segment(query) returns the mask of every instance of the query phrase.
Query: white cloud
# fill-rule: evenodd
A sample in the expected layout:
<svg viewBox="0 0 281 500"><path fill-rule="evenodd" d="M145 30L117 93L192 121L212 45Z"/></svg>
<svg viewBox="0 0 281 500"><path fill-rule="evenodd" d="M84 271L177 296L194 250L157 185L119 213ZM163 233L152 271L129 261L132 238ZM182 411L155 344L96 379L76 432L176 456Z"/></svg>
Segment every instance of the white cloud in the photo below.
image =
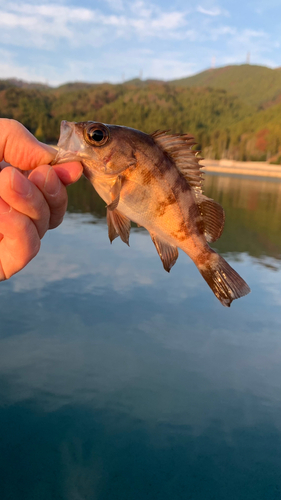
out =
<svg viewBox="0 0 281 500"><path fill-rule="evenodd" d="M198 6L197 9L197 11L203 14L210 16L219 16L223 13L222 12L219 8L215 8L211 10L210 9L206 9L200 6Z"/></svg>
<svg viewBox="0 0 281 500"><path fill-rule="evenodd" d="M137 35L141 37L157 37L164 38L177 35L176 30L186 25L185 15L180 11L166 12L152 5L148 10L142 2L138 1L130 4L130 8L126 14L115 14L107 15L98 10L51 4L32 5L31 3L14 4L10 3L3 5L0 20L1 29L21 29L20 38L16 37L13 42L21 44L22 32L26 33L31 45L37 41L43 46L42 40L49 42L50 37L59 39L66 38L71 44L78 45L86 37L89 46L101 35L101 29L106 28L102 33L104 39L118 37L128 38L129 35Z"/></svg>
<svg viewBox="0 0 281 500"><path fill-rule="evenodd" d="M237 29L229 26L217 26L219 27L214 27L210 28L209 32L208 37L213 40L217 40L222 37L228 36L231 37L235 37L237 34Z"/></svg>
<svg viewBox="0 0 281 500"><path fill-rule="evenodd" d="M260 31L250 29L246 29L241 32L241 37L242 35L243 39L248 40L254 38L266 38L267 36L267 34L263 31L260 30Z"/></svg>
<svg viewBox="0 0 281 500"><path fill-rule="evenodd" d="M274 67L274 62L268 58L267 54L271 53L274 48L275 41L272 41L269 35L262 30L243 29L245 30L236 30L234 34L228 38L227 42L228 54L222 58L221 64L229 63L231 59L234 63L238 61L246 61L246 54L249 53L251 58L252 63L269 65Z"/></svg>
<svg viewBox="0 0 281 500"><path fill-rule="evenodd" d="M36 68L30 68L27 64L20 65L15 62L15 54L11 51L0 49L0 71L1 79L11 78L15 78L20 79L27 81L33 81L41 83L47 83L45 76L37 72Z"/></svg>
<svg viewBox="0 0 281 500"><path fill-rule="evenodd" d="M180 78L183 74L187 76L193 74L196 70L196 66L194 62L182 61L183 55L174 53L165 53L158 57L153 57L149 60L148 65L147 71L150 76L157 79L161 74L161 78L168 80Z"/></svg>
<svg viewBox="0 0 281 500"><path fill-rule="evenodd" d="M17 14L21 13L33 16L38 15L47 18L54 18L52 19L60 18L66 21L87 21L93 19L95 11L84 8L76 8L61 6L57 6L56 4L40 5L33 5L24 3L24 4L14 6L13 4L7 4L9 10L15 11Z"/></svg>
<svg viewBox="0 0 281 500"><path fill-rule="evenodd" d="M251 61L256 63L269 61L271 66L280 66L280 60L274 62L280 43L279 34L267 33L264 25L260 28L245 16L242 23L236 23L232 20L226 25L220 21L230 14L213 0L201 2L188 11L184 2L168 7L156 0L152 4L139 0L99 0L92 5L81 0L80 5L70 4L64 0L60 0L56 3L44 1L20 0L16 4L10 1L0 0L0 45L10 49L13 56L0 59L1 78L14 76L28 80L47 81L54 85L71 80L81 80L101 82L105 80L115 82L120 81L124 72L127 79L137 76L142 68L145 78L151 77L166 79L183 77L208 67L214 55L219 65L228 60L238 63L245 61L247 52L251 52Z"/></svg>

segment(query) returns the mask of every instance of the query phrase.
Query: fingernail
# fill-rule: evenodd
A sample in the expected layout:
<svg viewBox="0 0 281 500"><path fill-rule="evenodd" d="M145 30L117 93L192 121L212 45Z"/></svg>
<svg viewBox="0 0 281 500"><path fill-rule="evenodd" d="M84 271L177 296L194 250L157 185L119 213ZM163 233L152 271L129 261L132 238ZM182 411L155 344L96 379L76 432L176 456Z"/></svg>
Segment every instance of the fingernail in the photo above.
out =
<svg viewBox="0 0 281 500"><path fill-rule="evenodd" d="M30 181L15 168L14 167L12 172L11 179L11 188L18 194L24 197L27 197L31 195L31 191L32 189Z"/></svg>
<svg viewBox="0 0 281 500"><path fill-rule="evenodd" d="M61 183L57 175L52 167L50 167L45 181L44 188L49 195L53 196L57 195L60 190L61 186Z"/></svg>
<svg viewBox="0 0 281 500"><path fill-rule="evenodd" d="M4 201L5 200L0 199L0 214L2 215L10 213L12 209L13 208Z"/></svg>

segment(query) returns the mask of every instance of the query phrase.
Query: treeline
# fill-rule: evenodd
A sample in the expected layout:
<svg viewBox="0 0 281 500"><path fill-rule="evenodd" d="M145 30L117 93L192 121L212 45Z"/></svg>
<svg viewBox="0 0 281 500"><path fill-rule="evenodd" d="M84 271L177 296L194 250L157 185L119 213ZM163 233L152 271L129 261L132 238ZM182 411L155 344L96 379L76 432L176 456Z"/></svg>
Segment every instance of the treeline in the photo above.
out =
<svg viewBox="0 0 281 500"><path fill-rule="evenodd" d="M57 142L61 120L79 121L90 120L119 124L140 129L148 133L161 129L182 133L189 132L195 136L203 156L217 159L225 157L241 160L262 160L271 159L280 163L281 151L280 139L281 135L280 115L281 104L275 101L272 105L265 107L249 104L244 99L224 89L209 87L198 87L179 85L174 82L169 83L148 81L148 82L133 81L118 85L106 84L69 84L56 88L31 84L25 84L15 81L0 81L0 116L20 120L38 139L52 144Z"/></svg>

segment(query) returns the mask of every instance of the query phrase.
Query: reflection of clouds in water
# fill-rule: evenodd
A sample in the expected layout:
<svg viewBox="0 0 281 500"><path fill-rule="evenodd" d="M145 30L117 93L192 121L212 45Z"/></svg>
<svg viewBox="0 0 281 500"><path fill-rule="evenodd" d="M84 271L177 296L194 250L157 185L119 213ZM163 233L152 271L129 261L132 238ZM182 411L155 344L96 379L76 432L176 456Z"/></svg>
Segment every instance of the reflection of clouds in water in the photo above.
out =
<svg viewBox="0 0 281 500"><path fill-rule="evenodd" d="M216 418L222 399L226 401L221 419L231 422L230 412L237 406L242 413L241 420L245 423L249 413L254 421L261 419L279 399L281 370L281 318L276 316L276 305L280 303L280 273L266 268L246 254L226 255L227 259L252 287L252 294L234 303L230 310L223 308L214 297L191 261L181 252L177 263L169 275L165 272L148 234L144 232L132 231L130 249L119 240L110 245L105 225L88 224L93 218L77 215L67 217L63 225L45 237L40 255L22 272L4 285L2 294L16 292L18 301L30 290L36 307L33 318L32 309L28 309L24 319L24 328L0 340L0 376L4 382L1 386L2 400L10 404L33 399L48 412L66 405L86 405L92 408L117 409L137 418L153 422L166 421L176 424L187 424L196 427L207 426L212 418ZM49 309L53 284L61 286L55 296L56 306ZM34 291L44 291L45 295L40 295L40 311ZM70 306L66 307L71 292L75 298ZM104 306L104 311L99 315L96 310ZM244 398L248 406L243 414ZM265 409L261 410L260 401L264 401ZM115 313L120 308L121 316Z"/></svg>
<svg viewBox="0 0 281 500"><path fill-rule="evenodd" d="M18 336L1 339L1 375L13 379L13 387L8 397L13 403L37 397L40 404L50 412L66 404L92 403L98 392L100 396L95 404L102 406L109 394L122 388L137 373L137 367L129 353L123 346L111 345L95 337L95 326L87 327L77 316L73 315L69 318L64 318L63 324L59 325L56 337L48 335L48 331L42 336L32 332ZM64 334L69 330L69 336Z"/></svg>
<svg viewBox="0 0 281 500"><path fill-rule="evenodd" d="M100 289L109 286L117 292L128 291L137 285L144 286L153 286L161 281L165 291L168 286L170 300L184 299L195 295L202 287L202 278L189 258L181 250L178 261L171 271L170 276L166 275L149 235L146 231L139 231L132 229L129 248L118 238L111 247L108 239L106 226L102 224L90 224L94 217L77 214L67 215L63 224L54 231L47 233L43 241L40 253L22 272L12 278L11 283L14 292L18 292L24 290L43 289L46 283L57 282L63 280L87 277L93 276L92 282L85 284L86 290L99 293ZM252 264L246 254L235 253L224 256L229 262L234 261L233 267L248 281L244 274L243 263ZM280 268L280 262L274 259L265 258L257 261L260 265L272 269ZM237 265L237 261L242 264L242 271ZM176 286L175 277L178 282Z"/></svg>
<svg viewBox="0 0 281 500"><path fill-rule="evenodd" d="M241 274L249 284L251 288L251 293L249 296L249 300L253 300L256 304L260 303L262 310L266 307L272 305L281 305L281 262L276 259L268 257L260 258L259 259L244 255L243 258L243 264L241 270ZM276 319L279 320L279 314Z"/></svg>
<svg viewBox="0 0 281 500"><path fill-rule="evenodd" d="M93 287L105 285L112 281L114 289L119 290L130 288L136 284L143 285L152 284L155 272L151 267L146 269L143 263L138 265L137 260L140 254L144 257L153 255L156 261L157 256L147 238L143 238L143 233L132 234L131 239L135 241L130 249L120 241L114 242L114 247L110 245L105 228L83 224L85 216L79 224L79 217L75 217L75 222L68 220L55 232L49 233L45 236L40 253L23 271L12 279L13 290L17 291L43 288L46 283L92 275L93 279Z"/></svg>
<svg viewBox="0 0 281 500"><path fill-rule="evenodd" d="M130 248L119 239L115 240L111 246L108 239L107 230L104 226L87 224L92 218L77 215L67 217L64 223L53 232L48 233L43 240L40 253L22 272L12 278L11 283L13 291L18 292L24 290L43 289L47 283L70 279L92 277L92 281L85 283L85 290L100 293L100 289L110 286L116 292L128 291L137 285L142 286L158 286L160 280L165 288L169 287L170 296L172 301L175 294L178 298L180 291L176 279L181 281L181 293L182 299L194 294L199 287L202 279L186 255L181 252L179 261L169 275L164 271L158 255L148 233L131 230ZM180 266L185 266L185 278L179 271ZM195 278L191 280L189 276L191 267Z"/></svg>
<svg viewBox="0 0 281 500"><path fill-rule="evenodd" d="M265 257L261 262L244 253L227 254L226 258L251 286L252 294L233 303L231 309L223 308L211 292L190 259L181 252L177 263L169 275L165 271L147 232L132 231L130 249L118 239L111 246L108 240L106 226L92 217L78 214L67 216L63 226L45 236L40 254L26 270L0 286L0 400L3 449L8 450L3 473L10 479L10 470L16 479L10 482L8 497L14 497L14 485L19 477L19 498L23 495L22 478L30 475L27 497L38 496L52 497L54 491L68 499L98 496L125 498L117 489L134 498L135 476L157 497L176 497L174 485L179 484L178 496L189 490L189 476L207 487L202 497L209 496L206 461L210 470L211 484L229 484L229 475L222 480L221 470L248 479L249 464L269 465L269 483L275 487L272 471L274 453L279 458L280 415L281 343L280 287L281 281L280 262ZM165 472L172 481L169 492L165 483L161 492L151 475L162 478ZM204 482L198 479L203 464ZM187 479L187 486L182 488L181 476ZM123 487L128 483L133 486L130 492ZM102 489L105 484L109 486L103 496ZM229 241L225 248L233 248ZM141 495L139 483L136 490Z"/></svg>
<svg viewBox="0 0 281 500"><path fill-rule="evenodd" d="M258 275L259 277L259 282L263 290L264 298L264 302L269 301L273 304L279 307L281 306L281 263L275 260L271 259L265 259L262 264L263 266Z"/></svg>
<svg viewBox="0 0 281 500"><path fill-rule="evenodd" d="M229 328L218 330L207 329L208 338L201 334L196 341L196 330L185 332L185 339L182 328L168 322L163 316L153 317L150 322L140 324L140 336L143 329L150 336L145 347L141 342L127 338L127 342L107 342L109 325L104 325L104 341L101 336L95 337L95 329L86 327L77 317L73 316L65 320L64 328L78 335L49 337L47 332L43 337L33 333L1 340L1 379L9 381L9 389L5 392L5 384L1 384L2 400L5 405L34 400L46 411L55 411L66 405L85 405L95 410L100 409L119 410L139 419L154 422L167 421L171 424L191 425L196 429L207 426L212 419L217 417L221 400L225 398L220 417L225 425L231 425L229 410L240 406L250 414L252 421L258 422L266 416L267 408L254 414L253 407L261 399L270 411L271 404L276 406L280 392L279 385L281 373L280 362L281 349L280 342L273 345L270 341L265 345L266 331L253 347L245 342L235 348L228 340L234 332ZM242 414L241 421L242 426L248 417ZM244 409L244 399L249 401Z"/></svg>
<svg viewBox="0 0 281 500"><path fill-rule="evenodd" d="M54 282L69 278L78 278L81 274L78 266L73 263L67 263L64 256L50 253L47 255L42 252L32 264L13 279L13 292L19 292L25 290L40 289L44 288L48 282Z"/></svg>
<svg viewBox="0 0 281 500"><path fill-rule="evenodd" d="M70 307L65 314L58 303L58 309L49 313L47 303L41 313L42 319L39 330L35 321L30 316L29 325L21 335L16 334L0 340L0 377L9 384L1 383L2 400L8 404L33 400L47 411L54 411L66 405L85 405L94 410L101 409L118 410L138 419L154 422L167 422L177 425L191 425L198 430L209 425L210 421L218 417L218 408L223 409L220 417L226 427L232 424L231 412L238 408L241 413L241 425L261 421L270 414L271 406L279 405L281 366L281 319L271 322L271 310L265 311L256 300L240 301L230 310L220 307L209 294L205 303L200 302L200 295L186 302L179 300L169 304L167 293L158 314L153 307L150 313L144 303L145 317L139 308L136 300L129 303L128 316L117 323L112 313L118 307L118 302L110 307L107 314L98 317L94 309L88 319L79 309ZM153 291L148 300L158 300ZM105 300L101 297L98 304L92 304L97 308ZM94 297L85 304L88 311ZM106 298L108 290L103 290L101 294ZM121 307L125 313L126 300ZM56 300L66 300L57 295ZM176 298L176 288L172 291ZM162 286L159 282L159 294Z"/></svg>

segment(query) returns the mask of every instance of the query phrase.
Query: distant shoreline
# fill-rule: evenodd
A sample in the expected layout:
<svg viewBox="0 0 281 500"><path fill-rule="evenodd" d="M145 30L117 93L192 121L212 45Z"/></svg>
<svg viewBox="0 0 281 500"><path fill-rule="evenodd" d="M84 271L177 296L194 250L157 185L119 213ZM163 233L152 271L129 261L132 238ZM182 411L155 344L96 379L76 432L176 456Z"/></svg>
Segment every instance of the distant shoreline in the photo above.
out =
<svg viewBox="0 0 281 500"><path fill-rule="evenodd" d="M217 160L205 159L200 162L203 171L210 172L221 173L233 175L239 175L256 176L277 178L281 178L281 165L273 165L266 162L244 162L225 159Z"/></svg>

